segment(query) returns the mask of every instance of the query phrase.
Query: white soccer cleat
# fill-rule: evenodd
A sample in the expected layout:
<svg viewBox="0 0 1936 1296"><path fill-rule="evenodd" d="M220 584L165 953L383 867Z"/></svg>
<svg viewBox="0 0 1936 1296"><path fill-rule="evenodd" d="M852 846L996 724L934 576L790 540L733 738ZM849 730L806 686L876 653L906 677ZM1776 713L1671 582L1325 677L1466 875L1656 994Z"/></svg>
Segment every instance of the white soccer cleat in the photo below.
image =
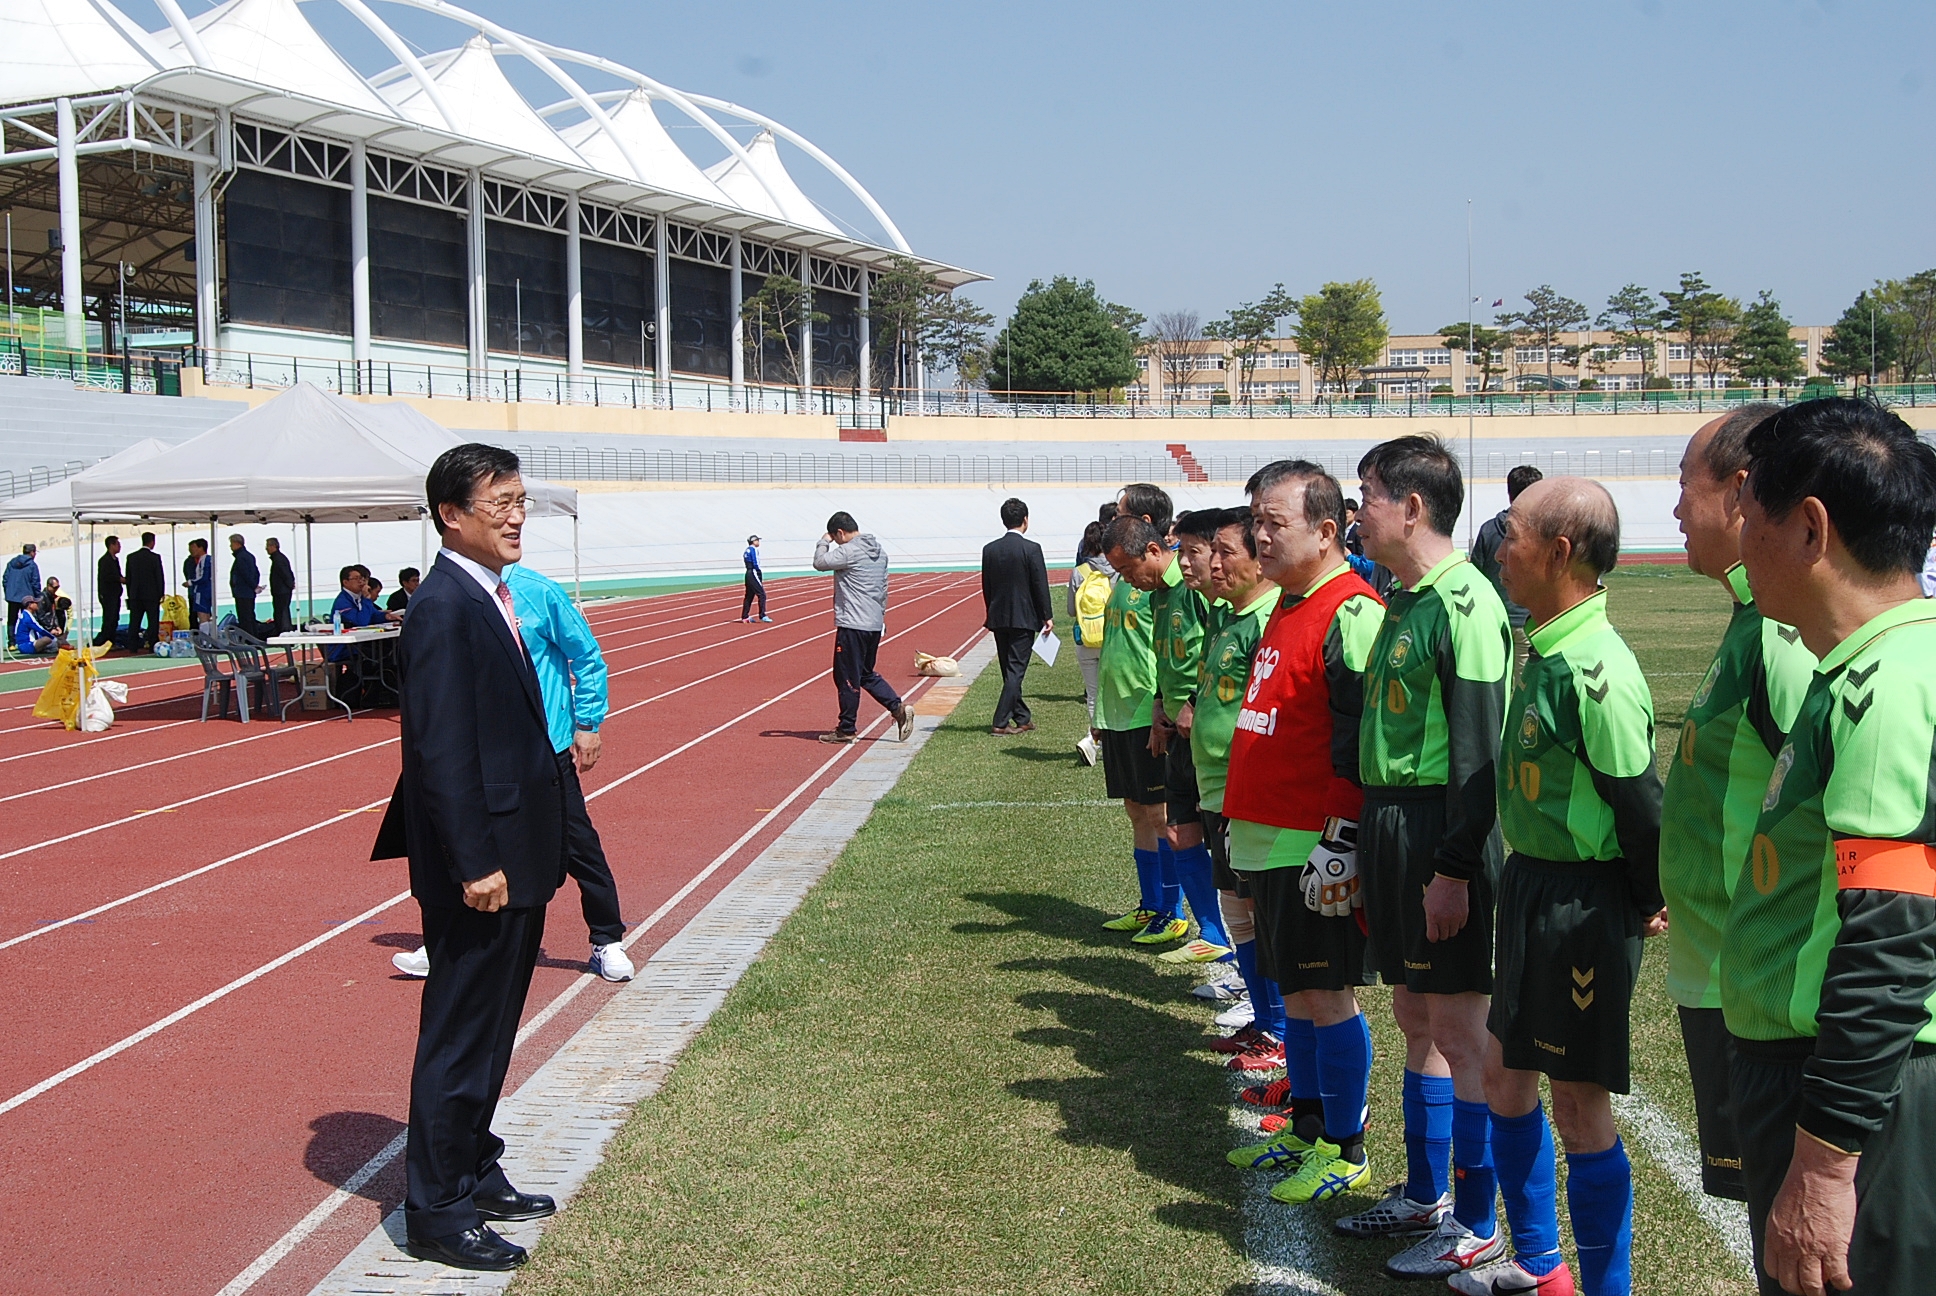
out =
<svg viewBox="0 0 1936 1296"><path fill-rule="evenodd" d="M1415 1235L1435 1231L1441 1220L1449 1217L1451 1202L1449 1195L1429 1203L1414 1201L1405 1195L1403 1182L1392 1186L1382 1200L1366 1210L1337 1219L1333 1226L1339 1233L1360 1238L1374 1238Z"/></svg>
<svg viewBox="0 0 1936 1296"><path fill-rule="evenodd" d="M1255 1009L1249 998L1245 996L1218 1014L1214 1019L1215 1025L1220 1029L1235 1030L1255 1022Z"/></svg>
<svg viewBox="0 0 1936 1296"><path fill-rule="evenodd" d="M1087 766L1093 766L1097 764L1099 752L1099 746L1093 736L1085 735L1075 746Z"/></svg>
<svg viewBox="0 0 1936 1296"><path fill-rule="evenodd" d="M1394 1277L1408 1279L1443 1278L1489 1264L1503 1257L1506 1249L1504 1231L1495 1225L1493 1236L1481 1240L1470 1229L1448 1214L1440 1221L1436 1230L1405 1250L1389 1258L1385 1264L1386 1271Z"/></svg>
<svg viewBox="0 0 1936 1296"><path fill-rule="evenodd" d="M1513 1259L1508 1258L1450 1275L1446 1280L1448 1287L1467 1296L1575 1296L1576 1290L1569 1267L1562 1262L1545 1275L1533 1275Z"/></svg>
<svg viewBox="0 0 1936 1296"><path fill-rule="evenodd" d="M419 947L415 952L399 952L392 957L393 966L403 975L418 979L428 978L429 960L426 947Z"/></svg>
<svg viewBox="0 0 1936 1296"><path fill-rule="evenodd" d="M591 970L607 981L620 983L632 980L636 974L634 966L621 946L615 943L594 947L590 961Z"/></svg>

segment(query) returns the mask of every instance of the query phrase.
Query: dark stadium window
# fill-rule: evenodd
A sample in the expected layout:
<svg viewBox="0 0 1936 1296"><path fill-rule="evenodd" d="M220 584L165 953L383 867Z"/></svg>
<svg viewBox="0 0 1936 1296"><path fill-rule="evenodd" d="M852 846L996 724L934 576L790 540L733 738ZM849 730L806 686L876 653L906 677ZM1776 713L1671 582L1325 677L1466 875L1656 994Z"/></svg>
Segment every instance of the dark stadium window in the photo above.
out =
<svg viewBox="0 0 1936 1296"><path fill-rule="evenodd" d="M816 322L813 329L813 378L816 386L852 389L858 385L860 355L859 296L819 288L814 294L813 303L815 311L828 315L827 321Z"/></svg>
<svg viewBox="0 0 1936 1296"><path fill-rule="evenodd" d="M745 365L746 382L774 386L798 385L799 377L797 370L799 349L797 334L790 345L776 337L768 336L760 320L756 317L747 319L744 335L749 345ZM742 284L743 299L751 301L765 286L767 275L744 274Z"/></svg>
<svg viewBox="0 0 1936 1296"><path fill-rule="evenodd" d="M671 367L677 371L718 376L731 375L730 318L730 277L727 269L670 257Z"/></svg>
<svg viewBox="0 0 1936 1296"><path fill-rule="evenodd" d="M581 286L585 361L640 369L653 367L656 348L642 330L653 320L655 312L652 253L587 239L581 243Z"/></svg>
<svg viewBox="0 0 1936 1296"><path fill-rule="evenodd" d="M464 218L455 212L374 196L368 199L373 334L381 337L465 347L468 340L468 253Z"/></svg>
<svg viewBox="0 0 1936 1296"><path fill-rule="evenodd" d="M564 235L493 220L486 220L486 271L490 351L566 358L568 351ZM522 344L518 337L518 322L521 314Z"/></svg>
<svg viewBox="0 0 1936 1296"><path fill-rule="evenodd" d="M287 177L243 169L236 172L227 189L222 227L226 243L226 306L229 320L255 323L347 334L351 329L349 191Z"/></svg>

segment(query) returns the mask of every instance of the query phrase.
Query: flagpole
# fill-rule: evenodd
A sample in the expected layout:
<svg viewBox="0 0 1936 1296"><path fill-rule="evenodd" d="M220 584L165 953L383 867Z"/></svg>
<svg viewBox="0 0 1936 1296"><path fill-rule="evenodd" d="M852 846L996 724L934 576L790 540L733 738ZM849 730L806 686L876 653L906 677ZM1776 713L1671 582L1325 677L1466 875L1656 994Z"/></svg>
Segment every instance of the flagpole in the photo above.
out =
<svg viewBox="0 0 1936 1296"><path fill-rule="evenodd" d="M1475 333L1474 311L1472 238L1473 218L1473 200L1468 198L1467 278L1468 314L1468 346L1466 350L1467 366L1471 363ZM1471 393L1466 393L1468 417L1468 477L1476 493L1476 468L1474 418ZM1474 522L1476 510L1476 499L1470 498L1466 510L1468 526L1468 552L1475 546Z"/></svg>

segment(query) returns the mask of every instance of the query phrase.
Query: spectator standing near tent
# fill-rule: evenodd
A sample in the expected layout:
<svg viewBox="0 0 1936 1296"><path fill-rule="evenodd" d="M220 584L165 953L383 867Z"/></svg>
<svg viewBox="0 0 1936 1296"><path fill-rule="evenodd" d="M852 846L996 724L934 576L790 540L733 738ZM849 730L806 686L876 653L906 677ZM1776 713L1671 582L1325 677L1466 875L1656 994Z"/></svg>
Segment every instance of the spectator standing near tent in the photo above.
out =
<svg viewBox="0 0 1936 1296"><path fill-rule="evenodd" d="M97 590L101 608L100 630L93 642L94 646L113 647L119 634L120 609L124 590L122 565L119 556L121 546L117 535L108 535L104 542L104 550L97 562Z"/></svg>
<svg viewBox="0 0 1936 1296"><path fill-rule="evenodd" d="M37 547L32 544L24 544L20 554L9 561L4 574L4 596L7 604L8 620L8 635L11 640L21 609L28 600L37 599L41 588L41 581L36 559Z"/></svg>
<svg viewBox="0 0 1936 1296"><path fill-rule="evenodd" d="M268 583L276 632L292 630L295 626L290 611L295 585L295 580L292 565L282 550L279 540L273 537L264 542L270 565Z"/></svg>
<svg viewBox="0 0 1936 1296"><path fill-rule="evenodd" d="M228 537L232 559L229 584L237 621L245 631L254 634L258 628L254 613L256 597L262 590L258 565L254 555L247 550L245 538L238 532Z"/></svg>
<svg viewBox="0 0 1936 1296"><path fill-rule="evenodd" d="M125 565L125 587L130 617L129 630L131 646L137 651L145 651L153 646L159 634L159 609L165 590L165 572L161 558L155 549L156 535L152 532L142 532L141 547L130 555Z"/></svg>
<svg viewBox="0 0 1936 1296"><path fill-rule="evenodd" d="M872 534L861 533L853 516L843 510L829 517L828 530L818 541L812 563L815 569L835 573L834 615L836 631L833 659L833 675L840 706L836 728L819 736L822 743L845 744L856 742L859 699L863 688L896 719L898 739L904 741L912 734L915 719L900 697L874 667L884 626L887 600L887 559L885 549Z"/></svg>
<svg viewBox="0 0 1936 1296"><path fill-rule="evenodd" d="M771 617L767 613L767 603L759 557L760 537L756 534L748 536L747 547L743 554L745 588L741 616L742 622L753 622L752 608L756 599L759 607L758 622L771 622Z"/></svg>
<svg viewBox="0 0 1936 1296"><path fill-rule="evenodd" d="M184 565L184 575L188 590L191 616L200 621L213 618L214 602L214 585L213 566L207 541L198 538L190 541L190 554Z"/></svg>

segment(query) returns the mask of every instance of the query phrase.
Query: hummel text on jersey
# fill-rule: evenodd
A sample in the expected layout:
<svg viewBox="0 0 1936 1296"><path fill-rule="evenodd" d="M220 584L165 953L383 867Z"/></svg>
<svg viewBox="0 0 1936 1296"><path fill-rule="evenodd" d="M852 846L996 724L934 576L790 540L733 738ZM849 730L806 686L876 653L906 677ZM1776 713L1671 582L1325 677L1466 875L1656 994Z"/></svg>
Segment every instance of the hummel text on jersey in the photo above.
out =
<svg viewBox="0 0 1936 1296"><path fill-rule="evenodd" d="M1278 708L1273 707L1267 712L1246 707L1240 710L1235 726L1237 730L1254 733L1265 736L1273 735L1277 726Z"/></svg>

